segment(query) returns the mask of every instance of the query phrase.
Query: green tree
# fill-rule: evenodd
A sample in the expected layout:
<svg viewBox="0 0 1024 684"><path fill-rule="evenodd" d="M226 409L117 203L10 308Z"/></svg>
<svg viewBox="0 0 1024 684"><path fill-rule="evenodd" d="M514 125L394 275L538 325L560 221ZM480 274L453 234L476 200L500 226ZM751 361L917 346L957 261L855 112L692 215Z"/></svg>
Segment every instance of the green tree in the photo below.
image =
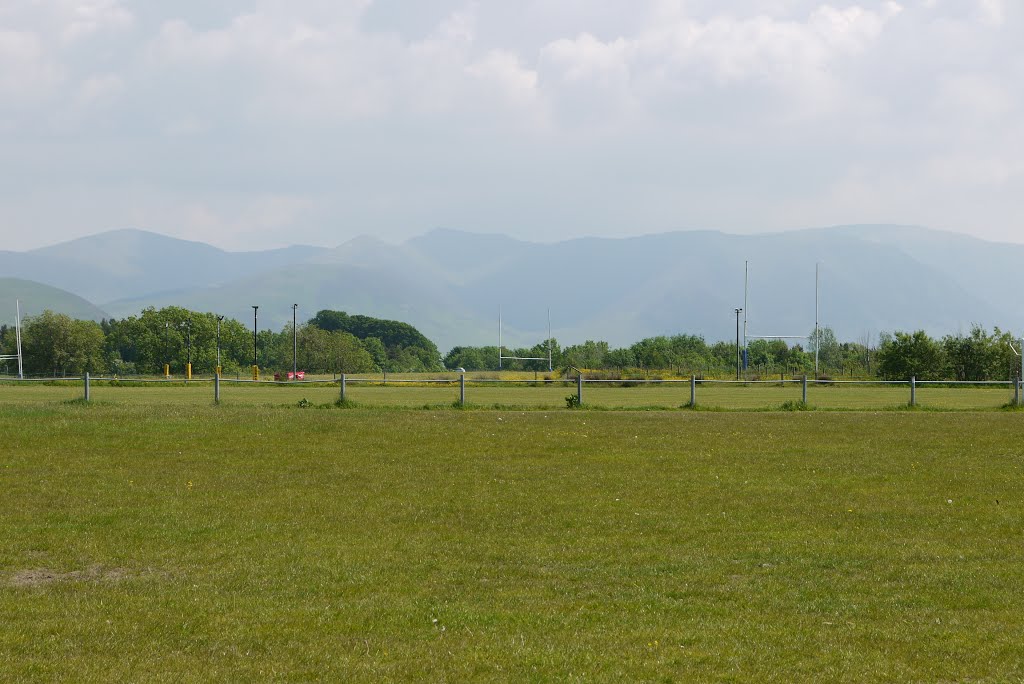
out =
<svg viewBox="0 0 1024 684"><path fill-rule="evenodd" d="M111 366L129 365L139 373L161 374L165 363L173 374L183 373L190 355L195 373L213 373L217 363L217 315L172 306L160 309L146 308L138 315L119 320L112 319L104 322L103 327L106 331L106 355ZM236 320L224 319L221 323L220 344L222 366L227 373L252 364L252 333Z"/></svg>
<svg viewBox="0 0 1024 684"><path fill-rule="evenodd" d="M383 344L389 360L377 364L382 368L390 370L440 370L442 366L440 354L435 344L427 338L413 326L403 322L358 315L350 315L342 311L321 310L308 323L324 330L348 332L361 340L376 338Z"/></svg>
<svg viewBox="0 0 1024 684"><path fill-rule="evenodd" d="M878 375L887 380L906 380L912 377L922 380L942 379L946 364L946 360L941 345L930 337L921 329L913 333L897 332L892 335L883 334L877 355Z"/></svg>
<svg viewBox="0 0 1024 684"><path fill-rule="evenodd" d="M551 368L559 367L561 364L561 358L562 354L560 346L556 340L552 338L551 340L545 340L524 351L523 356L536 358L541 360L524 361L523 366L524 370L543 371L549 371L549 351L550 353Z"/></svg>
<svg viewBox="0 0 1024 684"><path fill-rule="evenodd" d="M674 368L681 373L691 373L708 365L709 349L705 341L701 336L681 334L669 337L669 344L671 352L670 359L670 368Z"/></svg>
<svg viewBox="0 0 1024 684"><path fill-rule="evenodd" d="M456 346L450 350L443 360L444 366L449 369L463 368L468 371L497 370L498 366L498 350L497 346L474 347L470 346Z"/></svg>
<svg viewBox="0 0 1024 684"><path fill-rule="evenodd" d="M632 354L638 366L647 369L667 369L673 366L674 355L671 342L667 336L656 336L643 339L633 344L631 348Z"/></svg>
<svg viewBox="0 0 1024 684"><path fill-rule="evenodd" d="M813 356L817 351L818 365L819 371L826 372L834 372L842 369L842 353L837 339L833 330L827 327L820 327L809 336L808 352Z"/></svg>
<svg viewBox="0 0 1024 684"><path fill-rule="evenodd" d="M1020 371L1020 360L1013 351L1018 342L1007 332L1001 331L997 326L990 335L981 325L974 324L968 335L946 335L941 342L947 365L947 374L954 379L967 381L988 380L1003 380L1015 377Z"/></svg>
<svg viewBox="0 0 1024 684"><path fill-rule="evenodd" d="M782 372L788 369L788 362L790 350L785 341L780 339L756 339L749 342L748 347L748 363L751 368L757 368L764 372Z"/></svg>
<svg viewBox="0 0 1024 684"><path fill-rule="evenodd" d="M389 365L389 360L387 350L381 340L375 336L361 340L362 347L370 354L375 366L380 370L393 370Z"/></svg>
<svg viewBox="0 0 1024 684"><path fill-rule="evenodd" d="M713 368L717 371L721 371L729 369L735 369L736 359L736 350L734 341L720 341L713 344L709 349L709 367Z"/></svg>
<svg viewBox="0 0 1024 684"><path fill-rule="evenodd" d="M25 372L31 374L59 376L70 374L76 375L86 372L95 373L105 371L104 352L104 338L102 328L96 322L75 320L66 315L47 310L38 316L26 318L23 323L23 353Z"/></svg>
<svg viewBox="0 0 1024 684"><path fill-rule="evenodd" d="M980 325L973 325L968 335L948 335L941 339L941 345L947 365L947 374L954 379L964 381L989 379L996 367L996 351L993 338Z"/></svg>
<svg viewBox="0 0 1024 684"><path fill-rule="evenodd" d="M291 324L287 324L273 339L274 348L269 357L275 359L275 365L269 367L285 372L290 371L294 360L300 370L312 373L353 373L373 371L376 367L373 358L356 337L343 331L328 332L316 326L306 324L298 325L294 339Z"/></svg>
<svg viewBox="0 0 1024 684"><path fill-rule="evenodd" d="M1017 353L1024 353L1024 349L1020 349L1020 341L1007 331L1003 331L996 326L991 337L993 348L989 379L999 380L1017 377L1021 372L1021 359Z"/></svg>
<svg viewBox="0 0 1024 684"><path fill-rule="evenodd" d="M606 367L606 358L609 354L609 344L604 341L587 340L582 344L572 345L562 350L561 361L557 366L568 365L583 369L601 369Z"/></svg>
<svg viewBox="0 0 1024 684"><path fill-rule="evenodd" d="M604 367L607 368L623 370L637 367L637 361L633 353L632 346L625 348L618 348L609 350L605 357Z"/></svg>

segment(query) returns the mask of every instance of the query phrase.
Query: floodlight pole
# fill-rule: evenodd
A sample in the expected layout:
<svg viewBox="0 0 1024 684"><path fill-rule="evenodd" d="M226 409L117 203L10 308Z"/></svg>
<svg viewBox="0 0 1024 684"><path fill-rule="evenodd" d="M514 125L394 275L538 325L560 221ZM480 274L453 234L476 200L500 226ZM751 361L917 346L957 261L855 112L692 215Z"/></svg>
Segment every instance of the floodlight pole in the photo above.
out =
<svg viewBox="0 0 1024 684"><path fill-rule="evenodd" d="M549 372L553 371L552 358L552 347L551 326L550 307L547 310L548 334L548 350Z"/></svg>
<svg viewBox="0 0 1024 684"><path fill-rule="evenodd" d="M498 311L498 341L499 363L499 372L502 368L502 355L501 328L501 307L499 304Z"/></svg>
<svg viewBox="0 0 1024 684"><path fill-rule="evenodd" d="M179 322L179 328L186 329L187 349L187 362L184 371L186 383L191 379L191 317L188 317L186 321Z"/></svg>
<svg viewBox="0 0 1024 684"><path fill-rule="evenodd" d="M819 322L819 265L816 261L815 288L815 365L814 370L816 379L818 378L819 370L819 353L820 345Z"/></svg>
<svg viewBox="0 0 1024 684"><path fill-rule="evenodd" d="M736 320L736 379L739 380L741 372L740 367L740 334L739 315L745 310L741 308L735 308Z"/></svg>
<svg viewBox="0 0 1024 684"><path fill-rule="evenodd" d="M743 320L743 349L746 351L748 347L747 333L748 329L747 321L748 317L748 304L749 282L749 261L745 261L744 295Z"/></svg>
<svg viewBox="0 0 1024 684"><path fill-rule="evenodd" d="M297 334L296 321L297 303L293 305L293 376L293 380L297 379Z"/></svg>

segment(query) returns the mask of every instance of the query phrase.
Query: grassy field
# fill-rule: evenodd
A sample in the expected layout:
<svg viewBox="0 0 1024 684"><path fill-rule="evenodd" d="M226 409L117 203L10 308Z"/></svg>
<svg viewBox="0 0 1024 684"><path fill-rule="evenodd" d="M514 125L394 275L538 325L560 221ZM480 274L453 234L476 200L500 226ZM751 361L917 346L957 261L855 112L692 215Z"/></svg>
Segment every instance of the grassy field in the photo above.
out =
<svg viewBox="0 0 1024 684"><path fill-rule="evenodd" d="M674 409L689 404L689 382L622 387L608 384L585 384L583 401L586 407L606 409ZM91 398L102 403L142 403L203 406L213 401L213 386L207 379L189 384L127 383L115 387L101 382L91 383ZM339 397L339 385L330 383L260 384L226 382L222 383L222 402L227 405L278 406L294 405L303 399L317 405L334 403ZM575 382L547 385L467 384L467 403L473 407L506 407L553 410L566 408L566 396L577 393ZM346 398L363 407L415 407L452 405L459 398L458 384L368 384L349 382ZM800 402L801 385L752 384L748 385L708 384L697 386L698 406L705 409L746 410L776 409L786 402ZM910 402L909 387L888 385L810 385L808 406L828 410L880 410L906 406ZM1013 400L1010 387L948 387L920 385L916 394L920 407L943 410L969 410L996 409ZM0 405L43 403L76 399L83 395L81 381L54 384L28 384L0 383Z"/></svg>
<svg viewBox="0 0 1024 684"><path fill-rule="evenodd" d="M824 681L1020 681L1024 676L1024 594L1019 590L1024 557L1022 414L1015 412L671 412L458 410L300 409L259 387L248 398L213 407L208 386L157 395L148 389L95 388L95 403L62 402L64 388L42 387L36 401L15 401L0 391L0 530L0 672L4 681Z"/></svg>

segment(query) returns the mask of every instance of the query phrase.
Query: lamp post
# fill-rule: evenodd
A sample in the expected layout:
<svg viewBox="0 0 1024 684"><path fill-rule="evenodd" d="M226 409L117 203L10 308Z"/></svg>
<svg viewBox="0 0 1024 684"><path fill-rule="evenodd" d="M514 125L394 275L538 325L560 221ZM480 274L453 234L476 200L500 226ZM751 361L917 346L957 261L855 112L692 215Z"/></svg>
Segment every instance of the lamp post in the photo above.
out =
<svg viewBox="0 0 1024 684"><path fill-rule="evenodd" d="M743 312L743 308L735 308L736 320L736 379L739 380L741 372L740 350L739 343L739 315Z"/></svg>
<svg viewBox="0 0 1024 684"><path fill-rule="evenodd" d="M253 372L254 380L258 379L258 368L257 345L257 332L258 310L258 305L252 305L254 312L254 328L253 337L254 345L253 368Z"/></svg>
<svg viewBox="0 0 1024 684"><path fill-rule="evenodd" d="M170 366L169 361L169 321L165 321L164 350L165 365L164 366L165 378L169 376L169 370Z"/></svg>
<svg viewBox="0 0 1024 684"><path fill-rule="evenodd" d="M221 328L221 324L224 318L224 315L218 315L217 318L217 367L216 372L219 377L221 370L221 348L220 344Z"/></svg>
<svg viewBox="0 0 1024 684"><path fill-rule="evenodd" d="M297 380L297 335L296 320L297 304L293 304L293 375L293 379Z"/></svg>
<svg viewBox="0 0 1024 684"><path fill-rule="evenodd" d="M186 381L191 379L191 320L190 316L187 320L179 323L179 327L186 329L187 349L187 362L185 368L185 377Z"/></svg>

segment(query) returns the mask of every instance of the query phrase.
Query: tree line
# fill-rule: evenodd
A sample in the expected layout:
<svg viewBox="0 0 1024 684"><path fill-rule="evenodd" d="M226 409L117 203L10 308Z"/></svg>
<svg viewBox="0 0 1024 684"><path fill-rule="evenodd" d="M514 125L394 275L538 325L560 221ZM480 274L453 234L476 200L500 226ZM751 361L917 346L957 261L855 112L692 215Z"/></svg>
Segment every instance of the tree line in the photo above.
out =
<svg viewBox="0 0 1024 684"><path fill-rule="evenodd" d="M503 357L535 357L543 360L525 360L503 359L502 369L545 372L548 368L548 347L553 368L575 367L581 369L627 372L636 371L664 371L679 375L718 375L733 372L737 363L737 349L734 341L707 343L702 336L688 334L645 338L627 347L613 348L608 342L590 340L562 348L556 339L545 340L529 348L506 348L501 351ZM750 339L745 354L747 375L765 375L813 373L815 368L815 348L817 344L819 370L840 374L870 375L873 352L864 344L839 342L830 328L821 328L817 335L811 334L806 345L789 345L784 340ZM493 370L497 368L499 352L496 346L460 346L452 349L443 359L447 368L463 367L467 370ZM742 354L739 365L744 366Z"/></svg>
<svg viewBox="0 0 1024 684"><path fill-rule="evenodd" d="M49 311L23 320L24 372L35 377L107 373L121 375L158 375L167 363L172 374L182 374L189 360L195 373L212 373L219 362L225 374L246 373L254 361L267 372L291 370L294 341L298 368L313 373L414 372L461 368L471 371L496 371L500 366L497 346L455 346L442 358L435 344L408 323L325 310L293 329L290 323L278 331L258 330L255 348L251 329L236 320L178 307L147 308L137 316L95 322L75 319ZM991 332L975 324L968 333L932 338L925 331L882 333L877 346L862 342L839 342L829 326L809 335L805 344L791 344L779 339L751 339L745 351L745 378L814 374L816 356L819 377L847 376L893 380L1004 380L1014 377L1021 370L1012 335L995 327ZM548 372L549 349L552 367L625 373L650 371L707 376L732 374L737 364L735 341L706 342L700 335L680 334L645 338L625 347L613 348L608 342L591 340L563 347L556 339L543 340L530 347L502 348L501 369ZM15 332L11 326L0 326L0 347L5 355L15 353ZM10 375L15 362L9 361L3 371ZM512 360L512 356L539 360Z"/></svg>
<svg viewBox="0 0 1024 684"><path fill-rule="evenodd" d="M441 371L440 355L435 345L406 323L358 316L362 337L335 323L348 317L344 312L321 311L310 321L297 325L294 332L290 323L279 331L259 330L256 336L238 320L172 306L159 309L148 307L140 315L98 322L76 319L49 311L22 321L22 341L24 373L35 376L55 376L108 373L124 376L162 374L166 363L173 375L183 374L187 363L191 362L194 373L212 374L219 363L224 373L245 374L254 361L263 369L273 372L291 370L293 361L293 340L298 368L311 373L353 373L383 371ZM6 354L15 354L16 344L14 327L0 326L0 345ZM5 370L9 374L16 363L11 361Z"/></svg>
<svg viewBox="0 0 1024 684"><path fill-rule="evenodd" d="M932 338L921 330L911 333L899 332L882 335L877 355L879 377L889 380L903 380L913 377L922 380L949 380L970 381L1005 380L1017 377L1021 369L1018 342L1010 333L995 327L991 333L976 324L968 334L948 335L939 339Z"/></svg>

